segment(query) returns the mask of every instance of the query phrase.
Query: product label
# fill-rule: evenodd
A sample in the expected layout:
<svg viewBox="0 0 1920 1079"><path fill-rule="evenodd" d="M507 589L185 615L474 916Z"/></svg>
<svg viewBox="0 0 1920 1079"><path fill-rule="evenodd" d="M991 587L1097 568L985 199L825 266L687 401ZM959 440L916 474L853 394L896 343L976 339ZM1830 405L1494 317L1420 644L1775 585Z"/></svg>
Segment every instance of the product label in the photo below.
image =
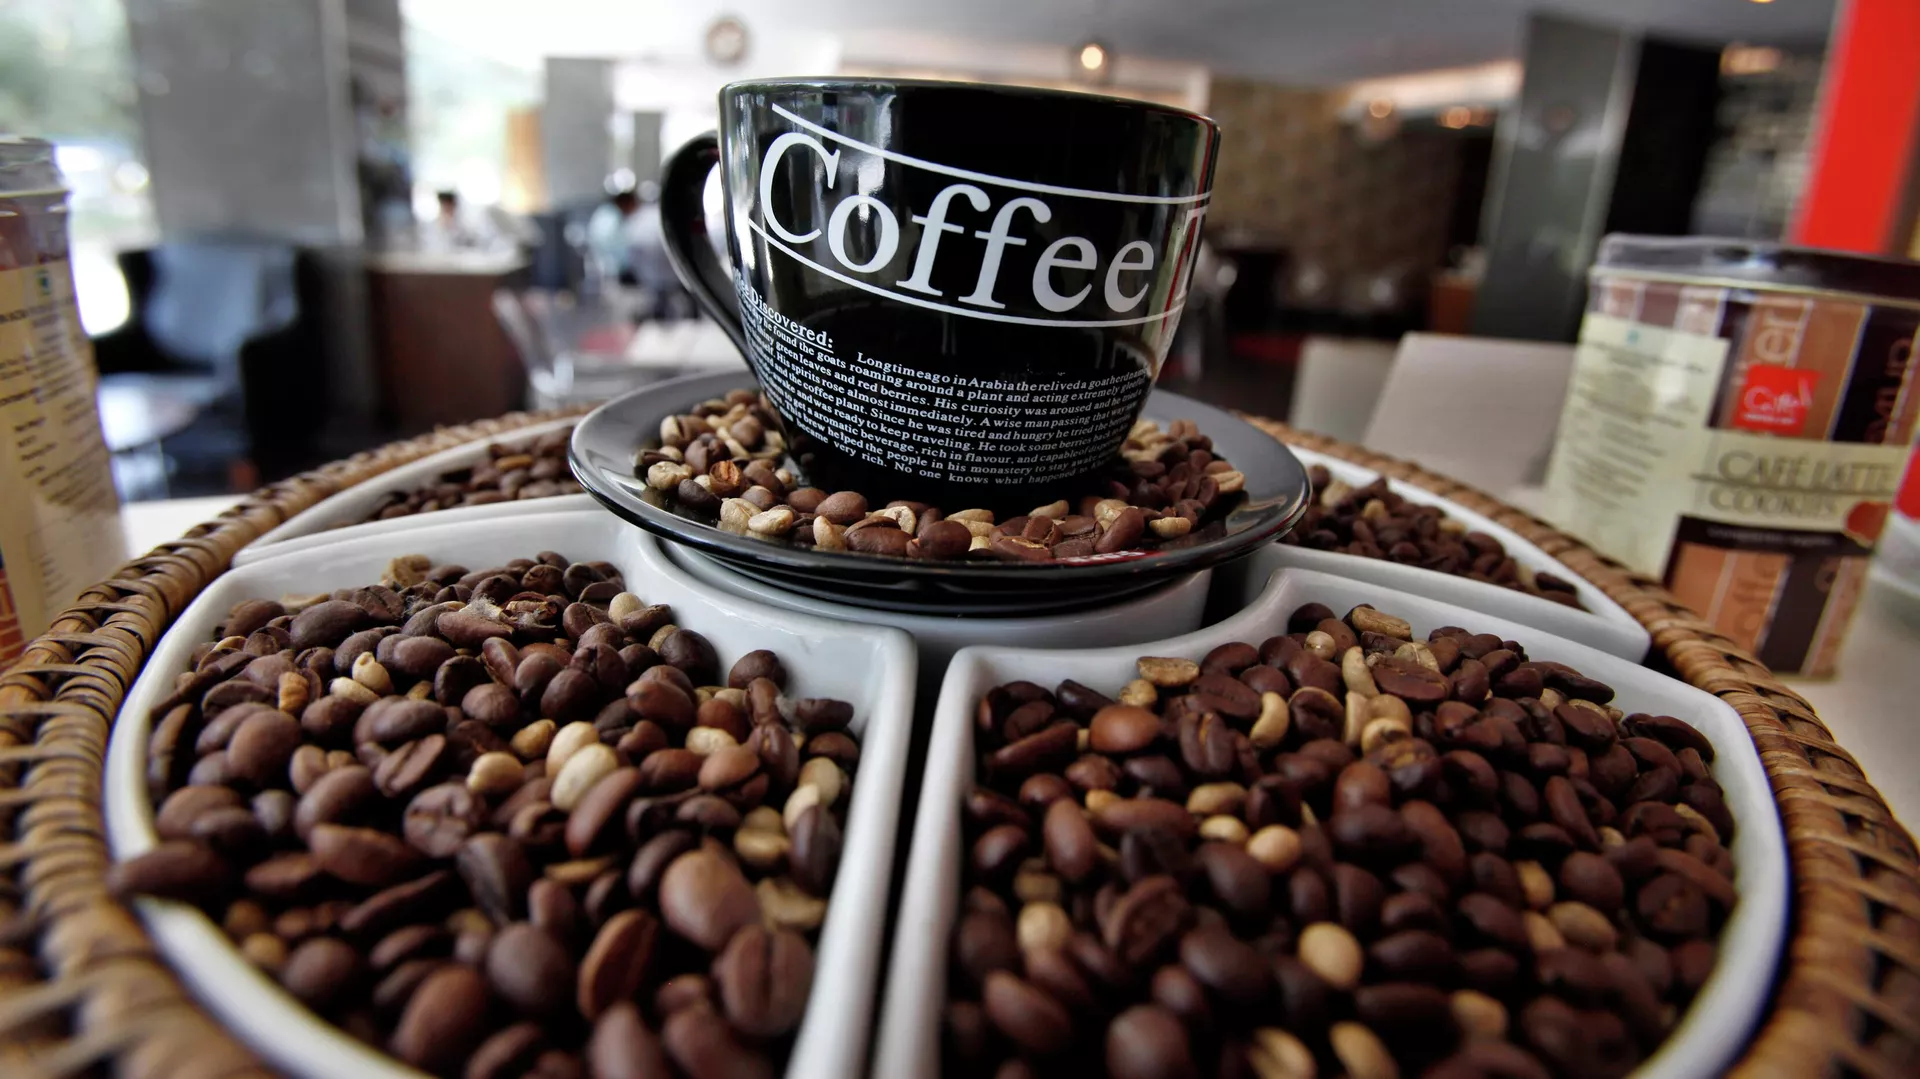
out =
<svg viewBox="0 0 1920 1079"><path fill-rule="evenodd" d="M1595 282L1549 477L1549 518L1642 573L1657 577L1715 627L1777 671L1828 675L1865 582L1868 562L1900 487L1920 402L1912 391L1913 313L1838 299L1650 283L1609 276Z"/></svg>
<svg viewBox="0 0 1920 1079"><path fill-rule="evenodd" d="M0 271L0 507L0 551L5 561L4 588L11 591L11 607L0 601L0 662L9 659L7 617L11 614L20 633L30 636L42 633L55 612L125 556L109 459L97 419L90 347L78 323L69 271L63 260Z"/></svg>
<svg viewBox="0 0 1920 1079"><path fill-rule="evenodd" d="M1799 436L1804 433L1809 412L1813 405L1813 389L1819 373L1785 366L1758 364L1748 367L1734 407L1732 426L1746 430L1786 436Z"/></svg>
<svg viewBox="0 0 1920 1079"><path fill-rule="evenodd" d="M1642 573L1659 576L1666 564L1680 515L1693 507L1694 485L1690 477L1702 466L1702 437L1721 385L1729 343L1711 335L1639 323L1617 315L1590 312L1585 318L1547 480L1550 520Z"/></svg>
<svg viewBox="0 0 1920 1079"><path fill-rule="evenodd" d="M1687 485L1691 500L1684 512L1704 518L1742 526L1856 533L1868 547L1876 539L1888 504L1895 495L1906 456L1906 447L1783 439L1743 432L1706 430L1698 433L1695 465Z"/></svg>

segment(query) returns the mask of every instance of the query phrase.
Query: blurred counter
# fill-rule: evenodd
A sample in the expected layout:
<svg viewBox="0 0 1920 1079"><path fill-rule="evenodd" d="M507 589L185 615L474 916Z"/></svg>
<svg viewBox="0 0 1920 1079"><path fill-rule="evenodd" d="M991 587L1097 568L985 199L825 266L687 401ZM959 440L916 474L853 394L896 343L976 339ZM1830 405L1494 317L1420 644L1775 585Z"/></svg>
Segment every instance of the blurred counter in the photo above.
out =
<svg viewBox="0 0 1920 1079"><path fill-rule="evenodd" d="M379 384L386 414L404 436L425 431L438 425L470 422L523 407L527 374L514 345L493 314L492 297L495 289L513 284L528 266L525 259L511 252L463 251L434 252L396 251L370 255L366 262L370 312Z"/></svg>

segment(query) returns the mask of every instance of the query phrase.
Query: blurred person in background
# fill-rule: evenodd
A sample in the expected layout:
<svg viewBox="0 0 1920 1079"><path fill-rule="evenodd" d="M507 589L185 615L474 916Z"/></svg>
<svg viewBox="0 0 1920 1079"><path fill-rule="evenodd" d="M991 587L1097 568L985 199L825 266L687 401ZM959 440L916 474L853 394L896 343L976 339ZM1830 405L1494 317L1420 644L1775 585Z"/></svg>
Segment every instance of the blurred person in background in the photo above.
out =
<svg viewBox="0 0 1920 1079"><path fill-rule="evenodd" d="M482 245L482 237L472 224L463 218L458 193L450 188L436 192L437 214L422 228L421 245L424 250L442 252L474 248Z"/></svg>
<svg viewBox="0 0 1920 1079"><path fill-rule="evenodd" d="M640 317L666 320L690 317L693 312L691 299L680 284L667 257L660 213L658 183L644 180L637 188L622 188L596 210L587 223L587 242L603 281L615 282L638 291Z"/></svg>
<svg viewBox="0 0 1920 1079"><path fill-rule="evenodd" d="M587 223L587 248L603 281L632 285L638 283L633 271L632 249L640 201L636 189L624 188L613 193L607 201L595 209Z"/></svg>

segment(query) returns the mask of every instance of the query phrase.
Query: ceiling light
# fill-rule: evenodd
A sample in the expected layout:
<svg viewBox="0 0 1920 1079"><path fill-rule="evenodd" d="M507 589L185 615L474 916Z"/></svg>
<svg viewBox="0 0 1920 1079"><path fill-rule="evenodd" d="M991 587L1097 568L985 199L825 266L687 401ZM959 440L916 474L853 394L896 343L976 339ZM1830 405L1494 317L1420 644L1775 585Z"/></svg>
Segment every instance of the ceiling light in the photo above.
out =
<svg viewBox="0 0 1920 1079"><path fill-rule="evenodd" d="M1081 69L1090 73L1100 72L1108 63L1108 54L1106 48L1098 42L1088 41L1077 51L1077 61Z"/></svg>
<svg viewBox="0 0 1920 1079"><path fill-rule="evenodd" d="M1464 106L1453 106L1448 108L1441 114L1439 122L1442 126L1453 129L1459 129L1468 126L1472 120L1472 110Z"/></svg>
<svg viewBox="0 0 1920 1079"><path fill-rule="evenodd" d="M1394 110L1394 105L1391 100L1380 98L1369 102L1367 106L1368 114L1376 118L1383 119L1391 115Z"/></svg>
<svg viewBox="0 0 1920 1079"><path fill-rule="evenodd" d="M1764 4L1771 3L1773 0L1751 0L1751 2L1758 4Z"/></svg>

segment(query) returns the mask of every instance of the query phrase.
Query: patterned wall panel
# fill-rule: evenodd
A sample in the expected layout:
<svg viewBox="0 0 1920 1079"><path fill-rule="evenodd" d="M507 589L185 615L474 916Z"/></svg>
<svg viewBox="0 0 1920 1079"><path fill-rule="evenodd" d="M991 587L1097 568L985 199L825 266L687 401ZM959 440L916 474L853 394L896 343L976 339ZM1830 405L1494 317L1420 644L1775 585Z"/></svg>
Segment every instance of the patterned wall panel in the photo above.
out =
<svg viewBox="0 0 1920 1079"><path fill-rule="evenodd" d="M1336 277L1392 270L1417 270L1439 266L1443 258L1458 175L1457 137L1439 129L1404 129L1377 142L1362 140L1352 124L1340 120L1333 93L1235 80L1215 80L1210 88L1209 113L1222 125L1223 135L1210 226L1218 230L1244 230L1288 247L1296 264L1314 262Z"/></svg>

